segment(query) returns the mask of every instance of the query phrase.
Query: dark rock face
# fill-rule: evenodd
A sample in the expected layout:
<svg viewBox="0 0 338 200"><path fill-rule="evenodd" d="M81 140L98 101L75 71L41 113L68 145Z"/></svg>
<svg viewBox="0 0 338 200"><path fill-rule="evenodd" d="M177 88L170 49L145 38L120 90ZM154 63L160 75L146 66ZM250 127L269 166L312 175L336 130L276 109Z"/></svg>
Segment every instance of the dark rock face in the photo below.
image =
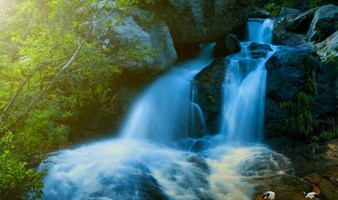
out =
<svg viewBox="0 0 338 200"><path fill-rule="evenodd" d="M312 10L307 11L297 14L289 15L282 17L277 18L275 22L273 34L273 42L277 44L285 45L290 46L298 46L303 44L307 42L307 38L306 34L310 26L312 20L314 16L316 9L312 9Z"/></svg>
<svg viewBox="0 0 338 200"><path fill-rule="evenodd" d="M291 46L297 46L302 44L307 41L311 41L317 43L322 41L332 34L338 30L338 6L332 5L328 5L313 9L297 14L290 14L277 18L274 28L273 39L274 43L279 44Z"/></svg>
<svg viewBox="0 0 338 200"><path fill-rule="evenodd" d="M268 61L266 65L268 72L267 93L273 92L277 96L284 100L290 100L294 95L303 85L304 65L304 61L307 57L313 53L312 49L305 48L301 48L281 47Z"/></svg>
<svg viewBox="0 0 338 200"><path fill-rule="evenodd" d="M289 24L287 24L286 29L289 31L297 33L306 33L308 30L310 26L316 11L319 8L315 8L301 13L291 20Z"/></svg>
<svg viewBox="0 0 338 200"><path fill-rule="evenodd" d="M240 41L238 39L236 35L232 34L229 34L224 37L226 38L221 38L216 44L213 52L213 56L216 57L222 57L235 53L239 52L241 49Z"/></svg>
<svg viewBox="0 0 338 200"><path fill-rule="evenodd" d="M316 118L324 118L327 116L337 116L338 112L337 107L338 109L338 101L337 97L338 97L336 89L337 87L337 79L338 81L337 74L337 69L336 69L332 66L322 63L321 63L317 69L317 73L315 77L315 80L317 88L317 93L315 96L315 103L313 107L313 112Z"/></svg>
<svg viewBox="0 0 338 200"><path fill-rule="evenodd" d="M221 109L222 94L221 93L222 88L222 84L224 80L227 66L229 61L224 58L217 58L208 66L199 73L196 76L193 82L193 101L199 105L202 109L204 111L206 123L207 128L210 133L218 133L217 127L218 128L219 113Z"/></svg>
<svg viewBox="0 0 338 200"><path fill-rule="evenodd" d="M269 51L272 51L271 46L267 44L251 43L249 47L250 53L250 55L254 58L258 58L262 57L261 58L266 56Z"/></svg>
<svg viewBox="0 0 338 200"><path fill-rule="evenodd" d="M306 43L306 37L304 35L300 34L292 33L293 32L288 32L284 34L283 34L280 39L281 42L279 43L282 45L288 46L292 46L294 47L302 45Z"/></svg>
<svg viewBox="0 0 338 200"><path fill-rule="evenodd" d="M193 57L197 56L201 49L198 43L193 43L177 44L176 42L175 47L178 57L178 61L188 59L195 58Z"/></svg>
<svg viewBox="0 0 338 200"><path fill-rule="evenodd" d="M281 47L268 61L266 66L268 73L267 77L266 102L266 106L265 117L267 122L283 121L286 117L286 113L279 108L279 102L292 100L295 94L303 88L304 84L305 65L304 62L307 57L313 53L313 49L297 47L299 48Z"/></svg>
<svg viewBox="0 0 338 200"><path fill-rule="evenodd" d="M285 120L287 113L279 108L279 102L292 101L297 93L304 90L306 79L306 69L312 68L313 71L317 88L317 93L314 97L315 101L312 109L312 113L315 118L324 118L327 116L334 116L337 106L337 102L335 90L335 83L337 74L333 68L322 63L320 63L319 59L315 57L313 48L305 47L297 47L293 48L289 47L281 47L269 60L266 65L268 73L267 80L266 116L266 122L273 122ZM315 60L306 59L310 56L314 56Z"/></svg>
<svg viewBox="0 0 338 200"><path fill-rule="evenodd" d="M310 27L308 31L307 35L310 41L319 42L323 41L326 38L338 30L338 6L332 5L328 5L320 7L317 11L316 11Z"/></svg>
<svg viewBox="0 0 338 200"><path fill-rule="evenodd" d="M250 1L246 0L210 0L206 1L184 0L176 0L172 1L167 0L163 1L159 1L155 3L156 7L160 9L156 11L159 16L161 16L168 25L172 36L176 44L177 43L198 43L214 41L231 32L234 28L245 24L249 12L248 5Z"/></svg>

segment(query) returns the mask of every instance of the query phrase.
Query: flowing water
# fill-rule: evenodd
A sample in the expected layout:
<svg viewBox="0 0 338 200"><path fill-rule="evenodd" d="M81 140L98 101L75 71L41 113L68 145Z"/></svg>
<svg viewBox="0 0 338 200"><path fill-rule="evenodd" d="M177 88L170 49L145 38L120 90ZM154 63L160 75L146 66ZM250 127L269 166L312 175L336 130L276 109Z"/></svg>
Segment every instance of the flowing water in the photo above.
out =
<svg viewBox="0 0 338 200"><path fill-rule="evenodd" d="M224 135L225 141L233 145L259 141L263 136L264 114L264 108L266 81L267 72L264 65L274 52L277 47L270 46L272 50L265 53L267 54L257 57L251 55L250 47L252 47L252 43L245 42L247 43L242 43L242 50L237 54L229 57L230 63L227 67L227 70L223 85L223 103L220 133Z"/></svg>
<svg viewBox="0 0 338 200"><path fill-rule="evenodd" d="M188 137L190 132L195 131L190 128L194 126L195 122L203 121L203 117L200 109L198 105L193 103L190 99L191 93L191 87L190 82L199 71L212 62L212 50L214 45L210 45L204 46L203 50L197 58L180 64L170 72L153 83L135 103L124 124L120 133L122 137L131 138L148 139L160 144L169 144L183 137Z"/></svg>
<svg viewBox="0 0 338 200"><path fill-rule="evenodd" d="M137 99L120 131L118 138L105 140L58 152L48 158L48 162L41 164L40 169L49 169L44 181L44 199L75 199L152 200L171 199L176 200L217 199L251 199L255 186L248 181L251 177L264 176L284 172L288 162L282 155L275 153L256 142L262 135L266 72L264 64L272 53L274 48L264 56L254 57L250 49L251 36L248 42L242 43L243 48L240 53L228 57L230 61L223 85L223 99L222 116L220 132L217 136L200 138L199 142L206 144L203 151L193 152L184 148L182 144L196 141L187 137L198 130L197 125L203 128L204 122L202 110L198 105L191 102L193 91L190 82L198 72L212 61L211 52L213 45L207 45L197 58L177 65L173 70L156 81ZM271 43L261 38L271 33L271 20L261 22L257 27L257 20L249 22L249 35L258 33L262 35L251 41ZM253 29L257 33L250 33ZM245 145L251 142L250 146Z"/></svg>
<svg viewBox="0 0 338 200"><path fill-rule="evenodd" d="M249 18L249 22L247 24L247 33L248 41L253 42L259 42L266 43L270 44L272 41L272 31L274 23L275 22L271 19L267 19L254 18L250 19Z"/></svg>

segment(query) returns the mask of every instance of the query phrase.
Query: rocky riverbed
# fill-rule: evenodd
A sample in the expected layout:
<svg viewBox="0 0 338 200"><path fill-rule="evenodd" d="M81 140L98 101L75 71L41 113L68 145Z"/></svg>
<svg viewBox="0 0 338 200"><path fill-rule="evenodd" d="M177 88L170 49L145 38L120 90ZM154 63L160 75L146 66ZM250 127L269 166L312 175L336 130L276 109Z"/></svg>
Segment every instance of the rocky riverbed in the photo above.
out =
<svg viewBox="0 0 338 200"><path fill-rule="evenodd" d="M319 193L319 198L322 200L335 200L338 196L338 139L333 140L323 143L300 144L290 139L282 137L267 140L266 143L275 151L282 154L288 158L290 162L290 169L284 174L279 174L268 177L260 178L253 178L252 182L257 185L256 189L255 200L262 199L262 191L274 191L276 194L276 199L281 200L301 200L306 199L303 192L307 193L313 191Z"/></svg>

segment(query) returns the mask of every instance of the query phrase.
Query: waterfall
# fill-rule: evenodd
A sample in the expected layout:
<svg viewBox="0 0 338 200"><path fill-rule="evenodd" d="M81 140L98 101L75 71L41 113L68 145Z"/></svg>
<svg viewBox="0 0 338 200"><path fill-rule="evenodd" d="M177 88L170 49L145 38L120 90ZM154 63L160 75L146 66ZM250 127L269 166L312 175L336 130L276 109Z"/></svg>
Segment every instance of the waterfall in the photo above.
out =
<svg viewBox="0 0 338 200"><path fill-rule="evenodd" d="M211 63L212 59L211 54L213 45L207 45L197 58L179 64L172 70L157 80L136 100L119 132L120 137L82 145L73 149L66 149L52 154L45 163L40 164L39 170L48 169L44 182L45 187L43 199L61 200L65 199L74 200L87 199L114 200L118 199L143 200L192 200L201 199L216 200L251 199L256 186L248 181L252 177L266 177L284 173L288 168L288 161L281 155L274 152L259 144L239 147L222 142L217 144L213 142L220 137L231 143L244 143L253 141L261 136L262 128L266 71L264 65L273 51L269 51L265 56L253 56L252 42L245 42L240 53L227 57L230 61L223 86L223 100L221 132L217 137L206 137L198 139L187 138L191 132L199 132L197 126L205 126L201 108L190 100L195 97L190 82L199 71ZM203 151L195 152L194 145L204 145ZM173 142L178 142L182 146L173 146ZM189 148L182 148L185 144ZM256 42L265 42L261 40Z"/></svg>
<svg viewBox="0 0 338 200"><path fill-rule="evenodd" d="M266 45L267 49L271 47L271 51L266 52L265 55L259 56L255 55L252 48L253 42L264 43L270 43L271 39L273 23L272 19L260 20L255 19L249 21L248 26L249 42L241 42L242 50L237 54L229 57L230 63L227 67L227 69L223 85L223 100L220 127L220 131L227 143L234 145L258 141L263 136L264 114L264 107L266 80L267 72L265 68L265 64L275 51L276 47L270 45Z"/></svg>
<svg viewBox="0 0 338 200"><path fill-rule="evenodd" d="M255 18L251 18L253 19L249 19L249 21L247 24L247 33L248 41L253 42L259 42L266 43L270 44L272 41L272 33L274 22L274 20L270 19L265 19Z"/></svg>
<svg viewBox="0 0 338 200"><path fill-rule="evenodd" d="M199 121L203 124L202 116L197 104L191 103L191 89L190 82L199 71L210 63L212 60L211 52L214 45L210 43L210 45L205 46L200 54L196 59L190 60L180 64L170 72L153 83L136 101L124 124L120 133L122 137L131 138L147 139L157 142L157 143L168 144L183 137L188 137L191 130L192 125Z"/></svg>

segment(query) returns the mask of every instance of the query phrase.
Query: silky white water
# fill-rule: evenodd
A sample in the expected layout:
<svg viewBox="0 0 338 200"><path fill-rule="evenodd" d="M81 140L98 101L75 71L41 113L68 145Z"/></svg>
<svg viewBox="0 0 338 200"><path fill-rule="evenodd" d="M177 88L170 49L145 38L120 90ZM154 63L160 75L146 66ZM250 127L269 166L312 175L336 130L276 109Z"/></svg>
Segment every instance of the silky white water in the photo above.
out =
<svg viewBox="0 0 338 200"><path fill-rule="evenodd" d="M253 142L262 135L263 112L266 70L264 64L272 52L261 58L250 58L249 43L242 43L243 49L240 53L229 57L231 62L225 75L221 126L221 132L215 137L205 137L198 140L189 139L189 135L199 131L204 127L203 114L201 108L196 104L191 102L191 81L197 73L212 61L211 53L212 45L205 46L197 58L182 63L153 83L134 103L122 127L118 138L95 142L72 149L67 149L56 153L48 158L47 162L40 165L39 170L47 168L48 172L44 180L44 199L62 200L66 199L139 200L157 200L166 199L180 200L213 199L218 200L251 199L255 187L248 180L253 177L284 173L288 161L281 155L274 152L261 145L257 144L246 146L247 142ZM201 142L206 145L203 151L195 152L191 151L195 142ZM191 148L182 147L187 143ZM266 28L262 22L261 28ZM258 33L266 34L263 30Z"/></svg>
<svg viewBox="0 0 338 200"><path fill-rule="evenodd" d="M188 137L190 132L195 131L190 128L196 126L196 122L203 120L199 107L190 100L191 92L191 87L190 82L199 71L212 62L212 49L214 45L206 45L203 49L199 56L195 59L190 60L180 64L174 69L167 74L155 81L136 101L127 117L127 118L120 133L122 137L131 138L147 139L162 144L169 144L183 137Z"/></svg>
<svg viewBox="0 0 338 200"><path fill-rule="evenodd" d="M253 19L249 19L249 21L247 24L247 33L248 41L251 42L259 42L264 43L271 44L272 40L272 33L274 22L272 19L268 19L252 18Z"/></svg>
<svg viewBox="0 0 338 200"><path fill-rule="evenodd" d="M257 58L251 56L249 48L250 43L242 43L242 51L234 56L229 57L230 63L228 66L225 79L223 85L223 103L220 132L224 135L225 141L231 144L241 144L251 142L255 142L259 140L263 137L264 113L264 108L266 81L267 72L264 65L274 52L275 47L272 47L270 52L268 52L265 56Z"/></svg>

